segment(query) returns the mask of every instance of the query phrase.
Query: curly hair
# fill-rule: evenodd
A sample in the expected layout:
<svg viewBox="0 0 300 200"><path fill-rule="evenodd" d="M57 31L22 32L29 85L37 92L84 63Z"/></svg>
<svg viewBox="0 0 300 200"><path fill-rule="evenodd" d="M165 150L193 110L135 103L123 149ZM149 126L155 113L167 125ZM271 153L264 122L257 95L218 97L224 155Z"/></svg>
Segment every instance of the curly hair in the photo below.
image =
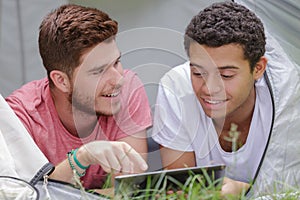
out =
<svg viewBox="0 0 300 200"><path fill-rule="evenodd" d="M253 71L255 64L259 61L260 57L264 55L265 51L266 40L263 25L260 19L255 14L245 7L239 4L232 2L223 2L221 3L215 3L201 11L197 15L193 17L186 29L185 33L184 42L185 50L189 56L189 51L190 43L195 41L201 45L206 45L210 47L219 47L228 44L233 43L241 45L244 51L244 58L249 61L251 71Z"/></svg>
<svg viewBox="0 0 300 200"><path fill-rule="evenodd" d="M67 4L68 5L63 5L51 12L43 19L39 29L39 49L43 64L47 71L48 77L51 85L53 84L50 78L50 72L54 70L59 70L67 74L71 79L74 69L82 63L81 56L88 50L94 47L98 44L108 39L113 39L117 33L118 29L118 23L110 18L107 14L95 8L84 7L79 5Z"/></svg>

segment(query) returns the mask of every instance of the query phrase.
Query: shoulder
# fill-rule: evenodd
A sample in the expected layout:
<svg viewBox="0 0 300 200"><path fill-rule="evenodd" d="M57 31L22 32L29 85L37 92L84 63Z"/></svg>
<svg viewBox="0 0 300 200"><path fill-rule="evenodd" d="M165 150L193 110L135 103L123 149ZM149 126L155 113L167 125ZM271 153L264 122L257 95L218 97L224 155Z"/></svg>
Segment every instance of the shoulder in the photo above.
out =
<svg viewBox="0 0 300 200"><path fill-rule="evenodd" d="M127 92L122 94L126 96L130 95L129 96L136 93L145 93L144 86L143 82L141 80L136 73L128 69L125 69L124 72L124 84L122 88L122 91L126 91Z"/></svg>
<svg viewBox="0 0 300 200"><path fill-rule="evenodd" d="M5 99L7 102L11 107L18 106L27 107L25 108L29 110L33 109L38 106L45 101L45 97L50 95L46 93L49 89L49 83L47 78L46 78L38 80L32 81L24 85L20 88L16 90L7 97Z"/></svg>
<svg viewBox="0 0 300 200"><path fill-rule="evenodd" d="M190 72L190 70L189 61L177 66L176 66L170 70L162 77L162 81L166 81L164 80L169 79L179 78L179 80L185 80L183 81L189 80Z"/></svg>
<svg viewBox="0 0 300 200"><path fill-rule="evenodd" d="M139 85L142 84L142 82L136 73L136 72L133 71L129 69L125 69L124 72L124 78L125 84L129 84L127 85L134 84L134 85L137 84Z"/></svg>
<svg viewBox="0 0 300 200"><path fill-rule="evenodd" d="M159 87L168 94L170 92L176 94L177 98L178 97L189 95L194 95L191 83L190 74L190 69L189 62L184 62L186 63L177 66L173 68L169 71L161 78Z"/></svg>

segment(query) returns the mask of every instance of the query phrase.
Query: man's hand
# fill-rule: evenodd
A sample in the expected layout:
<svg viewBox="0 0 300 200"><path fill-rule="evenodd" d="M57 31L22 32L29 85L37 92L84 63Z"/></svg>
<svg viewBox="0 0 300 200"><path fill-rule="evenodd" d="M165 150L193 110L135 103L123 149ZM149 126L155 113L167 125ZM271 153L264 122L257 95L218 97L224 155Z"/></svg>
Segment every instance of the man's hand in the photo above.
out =
<svg viewBox="0 0 300 200"><path fill-rule="evenodd" d="M95 141L90 143L86 144L79 148L77 155L77 158L83 165L98 164L108 173L138 173L143 172L149 168L147 164L140 154L133 149L130 145L125 142L113 141Z"/></svg>
<svg viewBox="0 0 300 200"><path fill-rule="evenodd" d="M235 195L240 195L248 190L250 186L250 184L238 181L236 181L226 177L224 177L221 193L222 195L226 195L230 194Z"/></svg>

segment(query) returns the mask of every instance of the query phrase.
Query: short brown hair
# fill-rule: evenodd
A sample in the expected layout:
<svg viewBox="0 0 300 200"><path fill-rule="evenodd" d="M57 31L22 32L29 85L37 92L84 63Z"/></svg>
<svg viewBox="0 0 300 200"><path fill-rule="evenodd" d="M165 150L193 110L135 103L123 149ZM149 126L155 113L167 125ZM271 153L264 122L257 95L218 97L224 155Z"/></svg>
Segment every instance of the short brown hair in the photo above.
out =
<svg viewBox="0 0 300 200"><path fill-rule="evenodd" d="M49 75L52 70L59 70L67 74L71 79L74 69L80 65L82 61L80 59L83 54L89 49L106 40L116 35L118 30L118 23L110 18L107 14L95 8L90 8L78 5L68 4L67 5L63 5L51 12L43 19L39 29L39 49L43 64L47 71L47 72L51 86L52 82Z"/></svg>

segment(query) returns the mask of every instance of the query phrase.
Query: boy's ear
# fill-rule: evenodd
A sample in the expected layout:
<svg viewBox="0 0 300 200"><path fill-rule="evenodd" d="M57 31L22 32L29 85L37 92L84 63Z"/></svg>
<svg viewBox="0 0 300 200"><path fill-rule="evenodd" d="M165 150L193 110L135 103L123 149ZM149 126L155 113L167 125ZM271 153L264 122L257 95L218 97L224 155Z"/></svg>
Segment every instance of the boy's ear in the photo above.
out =
<svg viewBox="0 0 300 200"><path fill-rule="evenodd" d="M71 85L70 80L66 73L63 72L58 70L54 70L50 72L50 77L52 81L56 88L57 88L61 91L67 93L69 93L71 89Z"/></svg>
<svg viewBox="0 0 300 200"><path fill-rule="evenodd" d="M256 64L254 69L253 71L254 79L257 80L262 77L266 69L267 63L267 58L264 56L262 56Z"/></svg>

